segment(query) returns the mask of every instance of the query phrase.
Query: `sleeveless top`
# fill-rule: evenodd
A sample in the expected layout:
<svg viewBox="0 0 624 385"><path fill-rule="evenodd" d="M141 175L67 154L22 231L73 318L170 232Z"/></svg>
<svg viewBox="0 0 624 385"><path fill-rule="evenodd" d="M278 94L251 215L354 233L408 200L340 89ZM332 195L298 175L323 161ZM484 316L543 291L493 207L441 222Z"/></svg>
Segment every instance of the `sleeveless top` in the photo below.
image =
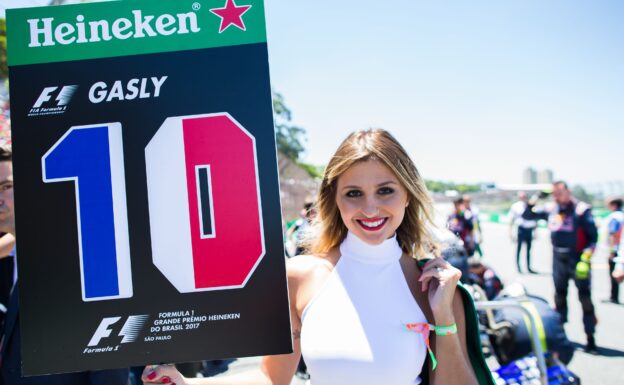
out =
<svg viewBox="0 0 624 385"><path fill-rule="evenodd" d="M343 385L347 384L370 385L390 384L395 385L421 384L420 375L427 352L423 335L409 330L405 324L427 322L425 317L410 291L399 262L402 252L395 236L376 246L368 245L350 232L340 247L341 257L320 290L311 300L302 313L301 350L311 376L311 385Z"/></svg>

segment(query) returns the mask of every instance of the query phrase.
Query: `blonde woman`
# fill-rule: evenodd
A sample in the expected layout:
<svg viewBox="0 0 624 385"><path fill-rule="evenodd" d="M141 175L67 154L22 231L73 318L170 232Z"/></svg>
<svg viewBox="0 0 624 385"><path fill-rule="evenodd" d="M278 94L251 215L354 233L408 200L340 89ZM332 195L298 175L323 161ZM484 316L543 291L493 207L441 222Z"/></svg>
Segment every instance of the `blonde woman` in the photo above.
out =
<svg viewBox="0 0 624 385"><path fill-rule="evenodd" d="M469 344L466 338L466 321L475 322L474 306L466 313L465 302L457 286L461 273L442 259L428 255L434 246L427 229L432 223L431 202L422 178L402 146L387 131L376 129L351 133L340 146L328 164L318 196L316 221L307 240L309 254L288 260L288 278L294 353L264 357L258 371L217 378L184 378L171 366L149 366L142 377L146 384L159 383L222 385L231 384L290 384L301 354L305 357L313 385L359 385L402 384L467 385L493 383L480 354L478 342ZM432 258L425 263L416 263L424 258Z"/></svg>

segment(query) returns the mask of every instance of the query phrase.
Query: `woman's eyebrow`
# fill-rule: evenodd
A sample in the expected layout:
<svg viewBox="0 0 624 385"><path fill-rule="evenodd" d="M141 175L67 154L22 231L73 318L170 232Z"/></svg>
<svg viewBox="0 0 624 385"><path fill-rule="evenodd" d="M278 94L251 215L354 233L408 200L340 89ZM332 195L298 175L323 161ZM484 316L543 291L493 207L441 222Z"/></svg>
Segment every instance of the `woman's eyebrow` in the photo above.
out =
<svg viewBox="0 0 624 385"><path fill-rule="evenodd" d="M395 181L389 180L391 181L388 181L382 182L376 185L376 187L380 187L393 184L399 184ZM349 185L341 187L341 190L350 189L360 189L361 187L357 185Z"/></svg>

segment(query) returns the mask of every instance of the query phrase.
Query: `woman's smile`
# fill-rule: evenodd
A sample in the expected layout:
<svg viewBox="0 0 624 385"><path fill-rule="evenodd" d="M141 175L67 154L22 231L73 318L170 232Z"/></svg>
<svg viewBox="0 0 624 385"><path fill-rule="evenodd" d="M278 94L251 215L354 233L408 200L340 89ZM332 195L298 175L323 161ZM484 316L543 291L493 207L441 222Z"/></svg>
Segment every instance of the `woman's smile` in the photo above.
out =
<svg viewBox="0 0 624 385"><path fill-rule="evenodd" d="M383 228L383 227L386 223L388 219L387 217L385 218L380 218L360 219L356 219L356 221L364 230L369 231L377 231Z"/></svg>

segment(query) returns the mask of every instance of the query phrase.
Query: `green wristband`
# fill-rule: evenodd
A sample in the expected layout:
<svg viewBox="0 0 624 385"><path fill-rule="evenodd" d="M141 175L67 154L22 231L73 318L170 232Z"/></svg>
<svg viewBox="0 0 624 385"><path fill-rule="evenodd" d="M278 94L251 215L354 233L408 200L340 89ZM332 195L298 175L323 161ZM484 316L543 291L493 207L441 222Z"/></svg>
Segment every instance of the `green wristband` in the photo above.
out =
<svg viewBox="0 0 624 385"><path fill-rule="evenodd" d="M434 329L437 336L446 336L450 335L457 334L457 327L456 322L452 324L447 326L438 326L434 325Z"/></svg>

